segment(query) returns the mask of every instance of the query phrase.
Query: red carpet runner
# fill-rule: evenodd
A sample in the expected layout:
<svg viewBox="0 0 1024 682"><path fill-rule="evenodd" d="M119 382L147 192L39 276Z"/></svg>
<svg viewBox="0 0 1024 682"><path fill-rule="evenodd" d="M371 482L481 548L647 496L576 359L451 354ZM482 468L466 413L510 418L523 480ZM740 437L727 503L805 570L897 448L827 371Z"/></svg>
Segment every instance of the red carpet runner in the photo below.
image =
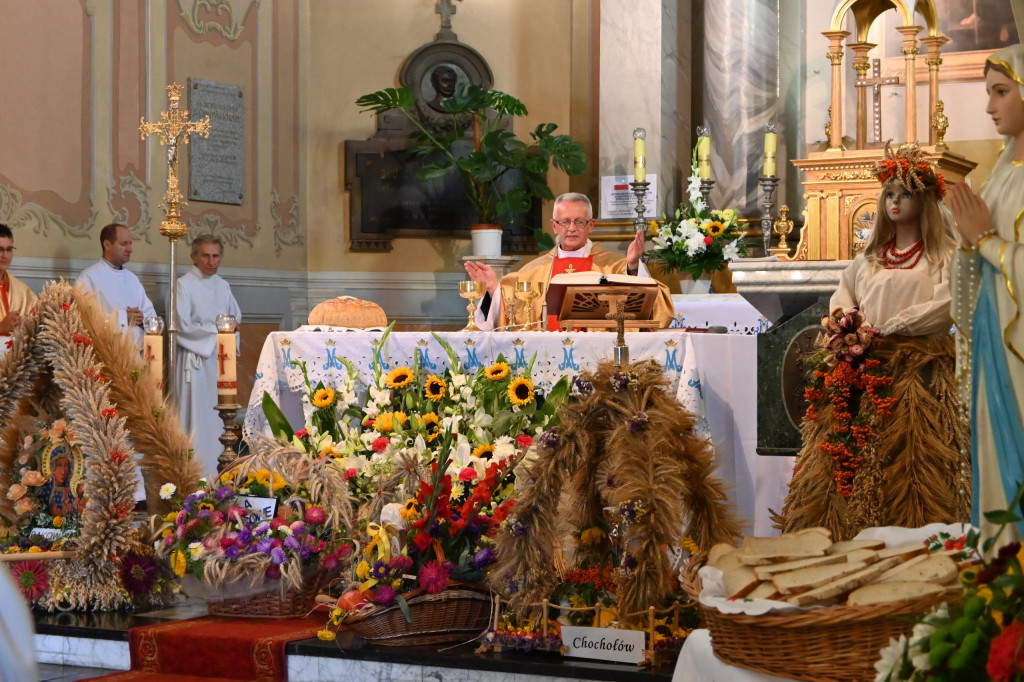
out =
<svg viewBox="0 0 1024 682"><path fill-rule="evenodd" d="M155 626L134 628L129 631L132 670L96 678L108 682L148 681L157 682L176 680L180 682L199 682L210 679L274 682L285 680L287 670L285 648L289 642L313 637L326 624L323 614L300 619L290 618L275 619L253 618L205 617L168 623Z"/></svg>

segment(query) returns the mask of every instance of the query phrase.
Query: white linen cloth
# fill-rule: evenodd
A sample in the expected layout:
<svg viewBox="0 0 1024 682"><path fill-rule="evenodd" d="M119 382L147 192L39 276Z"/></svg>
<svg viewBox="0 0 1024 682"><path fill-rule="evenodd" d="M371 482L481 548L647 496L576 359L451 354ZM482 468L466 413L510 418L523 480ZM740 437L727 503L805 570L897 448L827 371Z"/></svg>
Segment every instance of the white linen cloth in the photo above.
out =
<svg viewBox="0 0 1024 682"><path fill-rule="evenodd" d="M141 351L143 343L144 332L141 326L128 327L126 308L135 306L141 310L144 318L156 315L154 307L137 276L126 268L116 268L106 260L102 259L83 270L77 279L76 284L95 292L99 301L112 315L116 315L117 322L122 329L127 331Z"/></svg>

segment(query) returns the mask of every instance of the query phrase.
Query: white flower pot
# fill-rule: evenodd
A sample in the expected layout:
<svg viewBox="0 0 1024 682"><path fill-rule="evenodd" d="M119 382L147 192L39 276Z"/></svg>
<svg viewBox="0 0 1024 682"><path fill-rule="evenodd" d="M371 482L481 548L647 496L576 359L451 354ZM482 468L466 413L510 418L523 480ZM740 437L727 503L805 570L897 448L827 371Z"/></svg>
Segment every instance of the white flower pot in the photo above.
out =
<svg viewBox="0 0 1024 682"><path fill-rule="evenodd" d="M684 274L679 281L681 293L685 295L701 295L710 293L711 280L710 275L706 274L695 280L688 274Z"/></svg>
<svg viewBox="0 0 1024 682"><path fill-rule="evenodd" d="M502 227L488 224L475 224L471 226L471 237L472 241L471 248L473 257L486 258L497 258L501 257L501 249Z"/></svg>

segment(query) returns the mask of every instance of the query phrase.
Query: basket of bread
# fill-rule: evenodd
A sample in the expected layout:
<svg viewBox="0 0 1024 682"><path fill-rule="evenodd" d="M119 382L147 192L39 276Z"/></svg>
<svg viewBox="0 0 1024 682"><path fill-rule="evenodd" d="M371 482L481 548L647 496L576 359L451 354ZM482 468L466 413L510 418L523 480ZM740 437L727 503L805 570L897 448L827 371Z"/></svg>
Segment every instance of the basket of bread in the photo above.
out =
<svg viewBox="0 0 1024 682"><path fill-rule="evenodd" d="M683 572L684 588L703 610L715 655L728 663L761 672L802 680L849 682L875 679L874 663L890 639L910 632L914 619L939 602L955 600L963 596L958 579L960 568L967 563L963 549L930 551L927 542L887 542L882 539L858 539L834 542L826 529L812 528L775 537L746 537L739 547L722 542L691 560Z"/></svg>

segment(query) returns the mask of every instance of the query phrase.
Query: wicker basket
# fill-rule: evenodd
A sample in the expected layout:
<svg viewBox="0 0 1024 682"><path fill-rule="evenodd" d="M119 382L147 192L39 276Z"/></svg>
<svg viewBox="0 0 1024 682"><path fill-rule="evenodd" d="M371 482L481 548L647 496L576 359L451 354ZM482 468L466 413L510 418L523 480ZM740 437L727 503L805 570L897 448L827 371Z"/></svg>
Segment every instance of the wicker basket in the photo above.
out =
<svg viewBox="0 0 1024 682"><path fill-rule="evenodd" d="M268 591L255 594L217 598L206 597L208 615L274 618L304 617L312 611L317 594L322 583L323 573L318 571L305 577L301 588L287 588L277 580L274 588Z"/></svg>
<svg viewBox="0 0 1024 682"><path fill-rule="evenodd" d="M456 583L439 594L428 594L419 589L404 595L413 618L411 624L397 605L389 607L376 607L357 612L344 619L344 625L361 637L375 644L385 646L403 646L432 644L472 639L488 627L490 620L492 603L489 590L482 586Z"/></svg>
<svg viewBox="0 0 1024 682"><path fill-rule="evenodd" d="M955 600L963 592L954 588L938 594L911 600L866 606L839 606L792 613L751 616L743 614L725 614L714 608L700 604L716 656L727 663L759 672L813 682L858 682L874 680L876 673L873 667L882 648L888 645L890 639L910 632L914 620L939 602ZM707 555L697 555L684 570L684 588L694 601L698 602L702 584L697 573Z"/></svg>

